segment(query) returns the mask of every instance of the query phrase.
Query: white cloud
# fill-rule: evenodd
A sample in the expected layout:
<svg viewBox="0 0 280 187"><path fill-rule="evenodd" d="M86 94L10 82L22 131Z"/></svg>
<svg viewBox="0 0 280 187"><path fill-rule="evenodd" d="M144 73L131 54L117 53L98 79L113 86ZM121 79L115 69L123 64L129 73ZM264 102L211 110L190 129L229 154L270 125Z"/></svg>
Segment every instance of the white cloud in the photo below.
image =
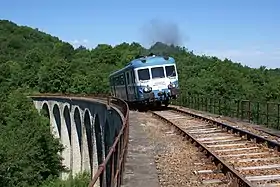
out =
<svg viewBox="0 0 280 187"><path fill-rule="evenodd" d="M86 38L85 40L84 38L83 43L88 43L89 42Z"/></svg>
<svg viewBox="0 0 280 187"><path fill-rule="evenodd" d="M82 46L89 47L89 42L90 44L89 40L86 39L80 40L75 39L75 40L68 42L71 44L76 48L82 45Z"/></svg>

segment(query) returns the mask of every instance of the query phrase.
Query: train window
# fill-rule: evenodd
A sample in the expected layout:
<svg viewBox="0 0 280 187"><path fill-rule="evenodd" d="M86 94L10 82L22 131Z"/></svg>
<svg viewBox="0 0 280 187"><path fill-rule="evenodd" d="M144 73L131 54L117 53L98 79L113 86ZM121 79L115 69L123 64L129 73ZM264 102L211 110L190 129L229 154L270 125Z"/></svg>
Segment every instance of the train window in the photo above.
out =
<svg viewBox="0 0 280 187"><path fill-rule="evenodd" d="M175 77L176 75L176 73L174 65L170 66L166 66L165 68L166 72L166 76L169 77Z"/></svg>
<svg viewBox="0 0 280 187"><path fill-rule="evenodd" d="M149 69L140 69L142 70L138 70L138 74L139 80L149 80L150 78Z"/></svg>
<svg viewBox="0 0 280 187"><path fill-rule="evenodd" d="M151 68L152 74L152 78L164 78L165 77L164 72L164 71L163 67L154 67L156 68Z"/></svg>

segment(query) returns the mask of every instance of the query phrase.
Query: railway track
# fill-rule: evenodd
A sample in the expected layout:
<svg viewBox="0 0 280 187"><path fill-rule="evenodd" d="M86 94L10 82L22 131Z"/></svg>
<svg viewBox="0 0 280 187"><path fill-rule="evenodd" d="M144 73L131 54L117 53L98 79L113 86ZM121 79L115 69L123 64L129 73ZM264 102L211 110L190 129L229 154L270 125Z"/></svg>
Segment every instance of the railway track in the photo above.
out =
<svg viewBox="0 0 280 187"><path fill-rule="evenodd" d="M203 160L201 163L193 163L197 165L196 173L200 176L204 184L212 186L225 186L225 184L232 186L280 186L280 161L279 152L280 144L236 127L225 124L194 114L177 109L172 108L162 111L150 111L153 115L170 124L175 128L178 133L196 145L200 151L204 152L210 162L206 164Z"/></svg>

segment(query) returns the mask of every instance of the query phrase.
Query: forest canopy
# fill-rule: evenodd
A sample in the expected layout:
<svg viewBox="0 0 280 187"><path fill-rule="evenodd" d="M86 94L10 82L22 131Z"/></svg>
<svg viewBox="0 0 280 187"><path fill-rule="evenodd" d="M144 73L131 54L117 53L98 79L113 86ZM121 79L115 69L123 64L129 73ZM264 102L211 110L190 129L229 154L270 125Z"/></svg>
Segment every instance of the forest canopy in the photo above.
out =
<svg viewBox="0 0 280 187"><path fill-rule="evenodd" d="M62 41L58 38L26 26L21 26L6 20L0 20L0 118L0 186L36 186L51 176L58 177L58 173L64 168L60 164L60 157L55 153L61 150L61 145L49 134L49 121L38 115L31 102L26 96L32 93L83 93L87 94L100 93L110 93L108 78L110 73L123 67L138 55L144 55L152 52L156 54L167 54L175 58L178 67L180 87L183 93L190 95L210 96L217 98L223 98L246 99L262 101L280 101L280 69L269 70L264 67L256 68L250 68L234 62L228 59L222 60L215 57L196 55L184 47L168 45L158 42L148 49L135 42L130 44L125 42L115 46L107 44L99 44L95 49L88 49L82 46L75 49L71 44ZM32 171L36 171L39 175L34 176ZM43 155L39 158L33 155ZM26 165L31 166L26 169Z"/></svg>
<svg viewBox="0 0 280 187"><path fill-rule="evenodd" d="M88 49L83 46L74 49L72 45L48 34L39 31L25 26L18 27L15 23L3 20L0 23L0 39L1 43L0 62L1 74L0 81L8 88L14 89L21 88L39 92L72 93L109 93L108 79L108 75L114 71L123 67L138 55L147 54L151 52L158 54L167 54L175 58L178 66L180 88L189 94L240 99L248 99L266 101L279 101L280 86L279 69L268 70L263 66L257 69L243 66L239 63L233 63L230 59L221 60L216 57L204 56L196 55L184 47L168 45L158 42L147 50L138 43L124 43L114 46L106 44L99 44L95 49Z"/></svg>

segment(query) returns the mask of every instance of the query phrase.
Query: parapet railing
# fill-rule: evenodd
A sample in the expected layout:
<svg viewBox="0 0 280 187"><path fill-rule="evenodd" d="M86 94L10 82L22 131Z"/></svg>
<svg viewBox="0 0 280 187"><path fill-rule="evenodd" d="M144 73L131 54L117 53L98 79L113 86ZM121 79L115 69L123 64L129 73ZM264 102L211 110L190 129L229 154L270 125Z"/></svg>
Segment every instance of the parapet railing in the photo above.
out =
<svg viewBox="0 0 280 187"><path fill-rule="evenodd" d="M219 98L214 98L202 96L197 96L199 95L192 96L182 93L180 97L174 104L191 108L198 110L209 112L215 114L227 116L237 118L253 123L266 126L270 128L280 129L280 103L272 102L262 102L246 100L229 99Z"/></svg>
<svg viewBox="0 0 280 187"><path fill-rule="evenodd" d="M120 99L114 97L108 96L107 97L107 105L109 106L112 104L117 105L122 113L124 117L122 127L118 135L115 139L113 144L110 149L105 159L101 165L99 165L99 168L93 177L89 185L89 187L93 187L99 179L101 187L110 186L115 186L119 187L123 182L123 178L124 166L126 160L127 154L127 150L129 134L129 108L126 102ZM110 174L106 176L106 171L109 170Z"/></svg>

